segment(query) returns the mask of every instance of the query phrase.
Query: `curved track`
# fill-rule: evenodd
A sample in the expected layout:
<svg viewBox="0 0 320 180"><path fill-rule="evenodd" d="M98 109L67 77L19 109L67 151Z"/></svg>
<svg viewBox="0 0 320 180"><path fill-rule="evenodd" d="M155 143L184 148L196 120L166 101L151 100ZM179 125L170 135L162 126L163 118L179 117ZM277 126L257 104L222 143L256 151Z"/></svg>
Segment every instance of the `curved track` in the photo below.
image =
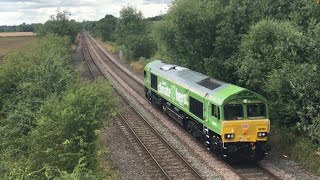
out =
<svg viewBox="0 0 320 180"><path fill-rule="evenodd" d="M184 158L179 155L170 145L144 118L126 99L121 93L117 91L117 92L123 100L121 104L123 108L118 118L122 120L134 136L141 146L147 153L151 158L162 173L162 177L158 176L157 178L172 179L202 179L201 177ZM104 63L94 56L96 48L97 48L93 41L88 39L89 38L85 33L83 42L87 42L84 46L84 53L86 60L87 66L94 77L97 77L96 73L91 64L95 64L95 67L99 69L101 74L108 78L105 74L111 72L106 72L100 68L99 64ZM100 50L99 56L102 52ZM88 63L90 61L95 63Z"/></svg>
<svg viewBox="0 0 320 180"><path fill-rule="evenodd" d="M137 77L133 76L133 73L129 71L118 62L107 54L107 53L91 36L87 34L87 37L95 50L98 54L109 67L116 72L119 77L127 82L129 86L139 94L144 97L144 90L143 81ZM244 163L240 164L229 164L234 171L238 174L244 179L279 179L265 169L261 168L258 164L249 164Z"/></svg>

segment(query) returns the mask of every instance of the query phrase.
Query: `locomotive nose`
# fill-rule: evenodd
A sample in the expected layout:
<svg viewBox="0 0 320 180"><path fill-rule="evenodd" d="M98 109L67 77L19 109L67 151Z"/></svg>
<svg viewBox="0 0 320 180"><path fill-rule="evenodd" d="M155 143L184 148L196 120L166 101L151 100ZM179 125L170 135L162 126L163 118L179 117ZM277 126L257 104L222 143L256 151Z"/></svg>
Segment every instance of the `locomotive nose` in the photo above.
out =
<svg viewBox="0 0 320 180"><path fill-rule="evenodd" d="M236 120L238 121L233 121L225 122L223 125L223 132L224 136L223 137L226 142L252 142L263 141L267 141L269 122L269 120L249 120L251 121L246 120L240 121ZM227 135L234 134L233 138L228 138L231 137Z"/></svg>

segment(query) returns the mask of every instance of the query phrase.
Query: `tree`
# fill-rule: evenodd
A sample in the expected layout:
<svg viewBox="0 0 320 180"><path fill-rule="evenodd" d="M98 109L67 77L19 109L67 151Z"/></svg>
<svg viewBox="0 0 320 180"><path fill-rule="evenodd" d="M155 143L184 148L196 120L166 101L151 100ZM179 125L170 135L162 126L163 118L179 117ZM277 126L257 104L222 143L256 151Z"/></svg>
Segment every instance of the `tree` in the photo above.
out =
<svg viewBox="0 0 320 180"><path fill-rule="evenodd" d="M307 48L307 39L299 29L290 22L283 22L272 20L262 20L252 27L248 33L243 39L240 48L240 52L237 59L238 63L238 69L237 73L240 78L240 83L253 90L263 92L265 80L268 74L270 74L273 69L282 69L282 64L286 62L296 63L305 61L309 56L306 50Z"/></svg>
<svg viewBox="0 0 320 180"><path fill-rule="evenodd" d="M33 32L34 30L34 29L33 25L28 25L25 23L23 23L19 25L16 30L18 32Z"/></svg>
<svg viewBox="0 0 320 180"><path fill-rule="evenodd" d="M118 20L115 33L116 33L116 41L124 50L129 59L136 59L142 56L148 58L155 52L156 46L152 38L147 35L147 24L143 17L141 12L137 10L130 6L123 8L120 12L120 17Z"/></svg>
<svg viewBox="0 0 320 180"><path fill-rule="evenodd" d="M95 30L96 34L101 37L103 41L110 41L114 39L113 35L115 31L117 22L117 18L111 15L106 15L104 18L99 20L96 24Z"/></svg>
<svg viewBox="0 0 320 180"><path fill-rule="evenodd" d="M69 20L69 18L70 12L66 11L62 11L64 12L57 13L55 16L51 16L51 19L41 26L38 31L37 34L41 36L44 36L49 33L53 33L58 35L61 36L68 36L72 42L74 41L80 29L80 24L73 20Z"/></svg>
<svg viewBox="0 0 320 180"><path fill-rule="evenodd" d="M236 76L228 71L234 71L234 61L233 57L237 51L240 43L242 35L246 33L252 23L258 20L261 15L259 12L259 7L256 2L246 0L238 1L217 1L177 0L171 7L162 24L163 27L159 26L155 37L160 47L164 47L164 53L168 54L173 57L175 63L188 67L194 70L206 73L216 78L232 82L236 80Z"/></svg>
<svg viewBox="0 0 320 180"><path fill-rule="evenodd" d="M317 89L320 89L317 77L319 77L318 71L320 64L318 58L320 54L320 36L319 5L313 0L299 0L295 1L283 0L263 0L259 1L241 0L220 0L210 1L188 0L175 0L162 21L156 23L152 34L158 45L162 57L169 57L168 61L188 67L194 70L202 72L219 79L240 85L267 96L270 101L271 113L271 119L280 125L296 129L300 133L308 133L310 138L318 137L319 112L314 109L319 109L319 97Z"/></svg>
<svg viewBox="0 0 320 180"><path fill-rule="evenodd" d="M320 138L319 130L320 130L319 122L320 118L319 116L320 112L320 81L318 77L320 76L318 64L308 63L296 63L288 62L283 64L281 69L274 70L268 75L266 84L265 86L268 93L268 97L274 101L271 101L272 112L275 121L279 126L290 127L298 130L299 134L306 134L313 140L318 143Z"/></svg>

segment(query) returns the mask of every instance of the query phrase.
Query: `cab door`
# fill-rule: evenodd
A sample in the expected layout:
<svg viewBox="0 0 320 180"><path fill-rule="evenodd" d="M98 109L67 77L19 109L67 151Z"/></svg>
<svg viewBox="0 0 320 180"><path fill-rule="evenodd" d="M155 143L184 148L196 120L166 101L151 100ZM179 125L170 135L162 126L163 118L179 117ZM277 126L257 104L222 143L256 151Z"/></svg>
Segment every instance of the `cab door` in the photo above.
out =
<svg viewBox="0 0 320 180"><path fill-rule="evenodd" d="M210 107L209 110L210 108L209 115L209 125L210 129L217 133L218 134L220 134L221 130L221 106L216 105L212 103L210 103Z"/></svg>
<svg viewBox="0 0 320 180"><path fill-rule="evenodd" d="M209 106L210 104L208 100L208 95L207 93L204 97L203 107L204 125L207 126L208 126L208 125L210 118L210 114L209 116L210 112L210 106Z"/></svg>

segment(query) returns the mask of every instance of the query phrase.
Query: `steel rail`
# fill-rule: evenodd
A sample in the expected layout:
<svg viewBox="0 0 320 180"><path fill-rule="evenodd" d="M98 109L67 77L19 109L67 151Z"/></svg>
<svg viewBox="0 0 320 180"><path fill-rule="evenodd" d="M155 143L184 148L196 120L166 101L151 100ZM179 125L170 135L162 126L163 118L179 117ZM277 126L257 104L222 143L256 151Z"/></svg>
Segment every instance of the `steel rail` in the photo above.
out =
<svg viewBox="0 0 320 180"><path fill-rule="evenodd" d="M88 52L88 54L92 60L93 60L93 59L88 49L87 48L88 48L86 43L85 42L84 44L82 39L84 35L81 35L80 38L81 38L80 42L81 40L82 50L83 56L85 59L85 63L89 70L91 75L92 75L94 79L97 79L96 75L94 74L92 69L89 65L88 60L85 54L86 54L85 51L85 46L86 48Z"/></svg>
<svg viewBox="0 0 320 180"><path fill-rule="evenodd" d="M134 112L135 113L143 120L152 131L153 132L159 137L161 141L173 151L193 172L192 173L196 175L198 179L203 179L193 167L176 151L164 138L164 137L155 130L145 118L131 103L125 96L122 92L118 91L115 92L119 94L119 95L129 106ZM130 130L132 133L149 155L154 161L161 170L165 176L169 179L171 179L170 177L163 168L158 161L152 154L146 146L135 132L130 125L126 120L121 113L118 113L123 121ZM105 78L109 79L103 72L100 66L98 66L95 59L93 58L91 53L92 53L89 49L89 48L87 45L89 53L92 58L94 63L104 76ZM112 85L114 89L116 89L115 85L111 84Z"/></svg>

